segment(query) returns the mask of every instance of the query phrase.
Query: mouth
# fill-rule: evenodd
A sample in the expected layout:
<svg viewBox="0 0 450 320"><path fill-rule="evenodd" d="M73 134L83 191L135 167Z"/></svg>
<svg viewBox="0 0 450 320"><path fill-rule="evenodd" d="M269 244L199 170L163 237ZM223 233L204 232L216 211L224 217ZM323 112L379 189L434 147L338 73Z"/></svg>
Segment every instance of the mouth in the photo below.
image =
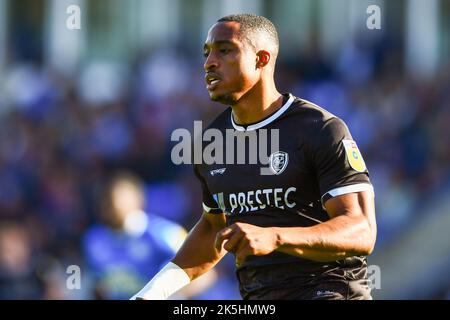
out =
<svg viewBox="0 0 450 320"><path fill-rule="evenodd" d="M214 90L217 86L222 80L219 76L213 73L208 73L205 77L205 81L207 85L207 90L210 90L208 91Z"/></svg>

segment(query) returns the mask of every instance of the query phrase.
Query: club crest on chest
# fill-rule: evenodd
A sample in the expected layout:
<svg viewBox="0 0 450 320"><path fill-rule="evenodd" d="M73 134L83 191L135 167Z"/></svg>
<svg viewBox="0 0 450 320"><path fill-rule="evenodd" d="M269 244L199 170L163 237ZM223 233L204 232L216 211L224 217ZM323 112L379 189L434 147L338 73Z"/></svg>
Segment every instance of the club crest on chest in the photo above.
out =
<svg viewBox="0 0 450 320"><path fill-rule="evenodd" d="M289 158L288 153L287 153L283 151L279 151L272 153L269 158L270 168L272 172L276 175L278 175L282 173L286 168L288 164Z"/></svg>

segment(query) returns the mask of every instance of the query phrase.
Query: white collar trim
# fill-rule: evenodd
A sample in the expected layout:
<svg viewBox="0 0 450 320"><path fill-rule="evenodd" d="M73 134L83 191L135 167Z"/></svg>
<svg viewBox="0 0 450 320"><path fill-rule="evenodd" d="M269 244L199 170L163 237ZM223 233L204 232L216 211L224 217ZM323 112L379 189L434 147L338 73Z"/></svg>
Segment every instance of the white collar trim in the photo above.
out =
<svg viewBox="0 0 450 320"><path fill-rule="evenodd" d="M253 130L258 129L267 125L275 120L283 114L290 106L294 100L294 96L293 95L289 93L289 98L287 102L279 109L276 112L266 119L260 122L250 125L246 128L235 123L234 120L233 116L233 112L231 112L231 122L235 130L240 131L249 131Z"/></svg>

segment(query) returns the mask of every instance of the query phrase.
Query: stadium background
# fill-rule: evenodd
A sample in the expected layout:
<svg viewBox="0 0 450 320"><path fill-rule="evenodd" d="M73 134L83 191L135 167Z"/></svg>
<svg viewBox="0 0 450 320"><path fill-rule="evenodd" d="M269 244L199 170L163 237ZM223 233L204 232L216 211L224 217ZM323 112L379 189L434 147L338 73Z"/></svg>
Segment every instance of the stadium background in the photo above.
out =
<svg viewBox="0 0 450 320"><path fill-rule="evenodd" d="M279 31L281 46L277 76L278 87L323 106L346 121L366 160L376 192L376 205L379 235L375 251L368 263L380 267L381 289L374 290L375 299L450 299L450 124L450 1L440 0L381 1L349 0L246 0L217 1L203 0L107 0L0 0L0 299L93 299L97 279L84 251L82 242L88 230L97 223L100 195L106 181L120 169L134 172L145 181L146 211L177 222L187 229L191 228L201 213L200 189L190 166L175 166L170 159L170 133L177 128L192 128L194 120L209 121L223 110L222 106L209 102L203 81L202 44L209 26L219 17L234 12L251 12L265 15L273 20ZM218 267L218 278L198 299L239 299L232 259L226 258ZM80 265L82 273L81 290L67 290L65 269L70 265ZM367 7L373 3L381 8L381 30L370 30L366 27ZM68 30L66 9L71 3L81 7L81 30Z"/></svg>

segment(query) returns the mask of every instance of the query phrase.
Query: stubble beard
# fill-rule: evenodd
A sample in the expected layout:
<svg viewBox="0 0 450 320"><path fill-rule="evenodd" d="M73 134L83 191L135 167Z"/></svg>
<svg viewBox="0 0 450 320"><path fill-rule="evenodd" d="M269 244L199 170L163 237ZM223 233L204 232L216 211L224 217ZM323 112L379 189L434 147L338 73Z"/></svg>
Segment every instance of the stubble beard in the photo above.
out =
<svg viewBox="0 0 450 320"><path fill-rule="evenodd" d="M218 102L222 104L231 106L237 104L238 100L230 94L222 94L224 95L220 95L214 96L215 95L210 95L210 99L213 101Z"/></svg>

